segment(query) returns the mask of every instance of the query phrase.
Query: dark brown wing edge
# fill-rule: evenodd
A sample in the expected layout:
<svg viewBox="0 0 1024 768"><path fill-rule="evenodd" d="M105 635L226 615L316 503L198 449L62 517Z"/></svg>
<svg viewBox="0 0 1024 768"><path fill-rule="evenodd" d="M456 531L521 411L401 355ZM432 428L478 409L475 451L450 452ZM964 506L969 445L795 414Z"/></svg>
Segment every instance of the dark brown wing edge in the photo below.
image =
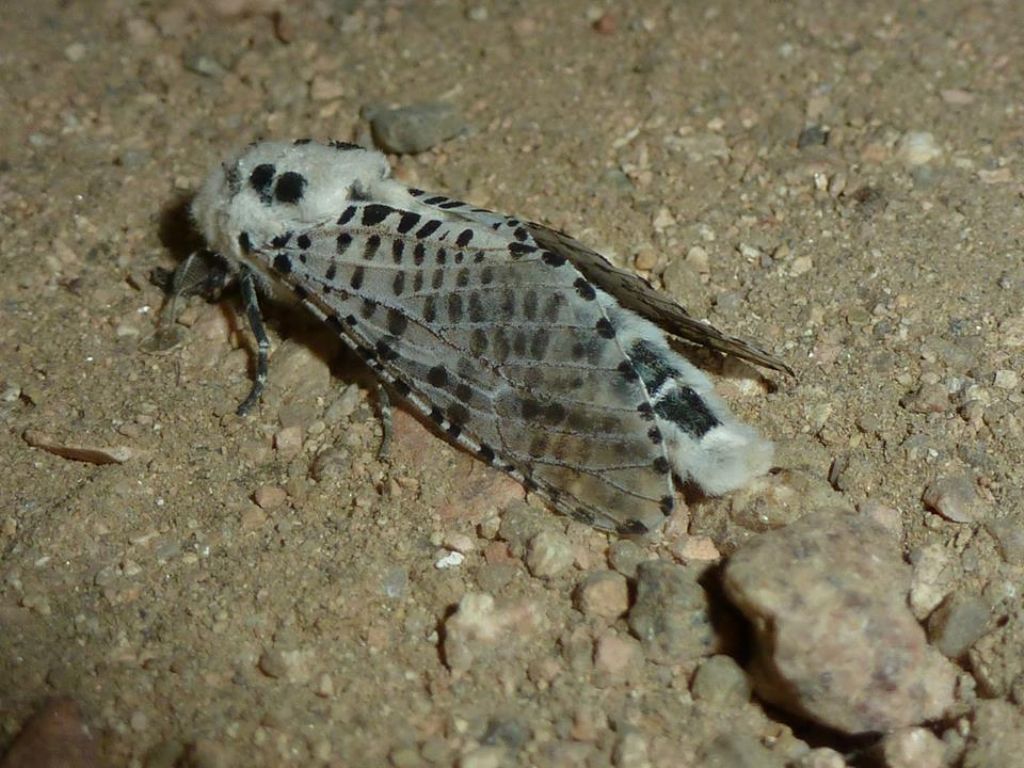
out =
<svg viewBox="0 0 1024 768"><path fill-rule="evenodd" d="M565 234L536 223L525 225L539 247L564 255L590 281L617 299L622 306L639 314L673 335L688 341L796 377L793 369L778 357L750 343L723 333L711 325L691 317L682 306L660 293L645 279L634 273L615 267L602 256Z"/></svg>

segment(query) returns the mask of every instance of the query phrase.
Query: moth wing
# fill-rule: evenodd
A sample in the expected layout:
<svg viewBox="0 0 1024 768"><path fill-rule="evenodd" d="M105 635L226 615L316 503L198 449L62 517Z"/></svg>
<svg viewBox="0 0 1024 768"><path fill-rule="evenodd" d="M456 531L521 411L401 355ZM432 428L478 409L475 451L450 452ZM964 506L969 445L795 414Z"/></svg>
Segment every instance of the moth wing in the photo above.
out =
<svg viewBox="0 0 1024 768"><path fill-rule="evenodd" d="M536 223L525 225L533 238L541 247L563 255L592 283L616 298L622 306L646 318L669 333L696 344L755 363L762 366L794 375L791 367L774 355L746 341L724 333L707 323L693 318L682 306L659 292L644 278L632 272L615 267L605 258L570 236Z"/></svg>
<svg viewBox="0 0 1024 768"><path fill-rule="evenodd" d="M621 347L595 330L606 313L590 293L586 301L579 296L580 272L566 260L546 261L539 249L513 256L506 246L487 248L483 259L455 262L450 246L444 261L437 254L466 224L458 222L452 230L447 224L424 241L426 258L418 265L377 257L367 261L360 233L351 247L354 258L339 258L332 246L344 229L329 224L307 234L313 245L301 252L288 248L290 271L282 276L309 308L337 329L352 347L454 441L538 491L563 512L595 526L625 533L641 533L658 527L674 507L674 485L665 447L655 430L644 382L619 373L628 361ZM389 250L386 240L380 247L381 255Z"/></svg>

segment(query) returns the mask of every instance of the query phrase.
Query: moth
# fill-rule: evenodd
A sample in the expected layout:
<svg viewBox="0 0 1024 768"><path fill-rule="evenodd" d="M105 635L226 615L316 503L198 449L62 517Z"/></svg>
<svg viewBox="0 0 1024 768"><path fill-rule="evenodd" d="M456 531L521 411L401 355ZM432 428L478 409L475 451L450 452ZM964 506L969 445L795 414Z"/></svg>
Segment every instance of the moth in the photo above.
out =
<svg viewBox="0 0 1024 768"><path fill-rule="evenodd" d="M348 143L300 141L255 143L211 171L191 206L192 217L210 248L223 259L227 278L238 282L257 346L256 377L240 414L257 403L266 378L269 344L262 325L259 295L298 303L329 326L390 388L436 425L442 435L546 498L555 509L594 526L624 534L640 534L656 529L675 508L675 482L692 482L712 496L734 490L772 467L773 445L732 415L705 375L670 347L667 334L777 370L792 372L778 357L695 319L639 276L615 267L602 256L560 231L397 183L383 154ZM172 293L183 290L184 280L176 278Z"/></svg>

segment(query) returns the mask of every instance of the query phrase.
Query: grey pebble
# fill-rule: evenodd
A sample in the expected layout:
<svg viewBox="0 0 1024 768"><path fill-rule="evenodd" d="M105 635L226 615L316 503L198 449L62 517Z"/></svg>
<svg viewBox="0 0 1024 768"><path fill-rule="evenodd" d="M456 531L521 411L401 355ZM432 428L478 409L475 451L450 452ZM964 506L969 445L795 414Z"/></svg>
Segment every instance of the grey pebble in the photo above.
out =
<svg viewBox="0 0 1024 768"><path fill-rule="evenodd" d="M972 477L963 473L958 473L939 478L928 485L921 496L925 506L951 521L962 523L974 522L984 515L984 506L976 490L976 484Z"/></svg>
<svg viewBox="0 0 1024 768"><path fill-rule="evenodd" d="M532 538L527 546L526 563L527 567L533 576L543 578L554 577L565 571L573 564L574 556L571 544L567 537L563 534L555 531L542 531Z"/></svg>
<svg viewBox="0 0 1024 768"><path fill-rule="evenodd" d="M608 556L609 563L614 570L628 578L635 578L638 565L650 558L646 550L635 542L628 539L619 539L610 545Z"/></svg>
<svg viewBox="0 0 1024 768"><path fill-rule="evenodd" d="M961 592L955 592L947 597L928 619L927 627L930 642L949 658L956 659L964 655L976 641L985 634L991 610L986 601L979 596Z"/></svg>
<svg viewBox="0 0 1024 768"><path fill-rule="evenodd" d="M963 768L990 768L1018 766L1024 752L1024 716L1017 708L1005 701L994 700L990 701L980 701L974 714L970 738L962 763Z"/></svg>
<svg viewBox="0 0 1024 768"><path fill-rule="evenodd" d="M913 413L941 413L947 409L949 401L949 394L945 386L937 383L933 384L924 384L916 391L900 399L900 406Z"/></svg>
<svg viewBox="0 0 1024 768"><path fill-rule="evenodd" d="M781 756L774 754L751 735L738 732L725 731L703 749L697 763L702 768L783 768L784 762Z"/></svg>
<svg viewBox="0 0 1024 768"><path fill-rule="evenodd" d="M804 128L800 133L797 142L798 149L802 149L813 146L822 146L827 143L829 132L826 128L820 125L811 125Z"/></svg>
<svg viewBox="0 0 1024 768"><path fill-rule="evenodd" d="M188 70L205 77L220 78L227 74L227 69L219 62L215 58L199 52L188 52L184 58L184 66Z"/></svg>
<svg viewBox="0 0 1024 768"><path fill-rule="evenodd" d="M649 659L660 664L677 664L714 653L718 642L708 612L708 596L697 580L704 570L662 561L649 561L639 564L637 571L636 601L628 615L628 623L631 630L640 641Z"/></svg>
<svg viewBox="0 0 1024 768"><path fill-rule="evenodd" d="M499 539L507 543L512 554L521 558L525 553L527 542L543 530L549 529L551 524L550 515L545 514L521 501L512 501L501 514L501 520L497 534Z"/></svg>
<svg viewBox="0 0 1024 768"><path fill-rule="evenodd" d="M369 120L375 145L384 151L397 154L414 154L426 151L436 145L466 132L468 126L454 106L445 102L426 102L392 109L364 108L363 115Z"/></svg>
<svg viewBox="0 0 1024 768"><path fill-rule="evenodd" d="M691 687L691 692L695 700L703 701L722 708L733 708L749 702L751 692L751 685L746 673L730 656L716 655L702 661L695 674Z"/></svg>
<svg viewBox="0 0 1024 768"><path fill-rule="evenodd" d="M985 521L985 529L995 538L997 548L1002 558L1007 564L1015 566L1024 566L1024 527L1022 527L1020 518L1010 518Z"/></svg>

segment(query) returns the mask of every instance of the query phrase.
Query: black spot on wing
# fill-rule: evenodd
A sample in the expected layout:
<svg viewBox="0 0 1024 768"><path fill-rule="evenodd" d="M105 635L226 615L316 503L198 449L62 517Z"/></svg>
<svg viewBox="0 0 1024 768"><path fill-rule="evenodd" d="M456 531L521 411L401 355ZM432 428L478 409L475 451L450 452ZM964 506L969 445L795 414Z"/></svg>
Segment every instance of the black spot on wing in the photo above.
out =
<svg viewBox="0 0 1024 768"><path fill-rule="evenodd" d="M644 340L637 340L629 349L627 353L630 361L642 380L649 393L657 393L668 379L677 377L680 373L666 361L666 353L656 348Z"/></svg>
<svg viewBox="0 0 1024 768"><path fill-rule="evenodd" d="M710 412L703 400L695 391L688 387L682 387L665 394L657 403L654 409L657 415L676 425L682 430L696 439L700 438L712 429L720 424L719 420Z"/></svg>
<svg viewBox="0 0 1024 768"><path fill-rule="evenodd" d="M409 211L404 211L401 215L397 228L398 232L402 234L406 234L418 224L421 218L421 216L417 213Z"/></svg>
<svg viewBox="0 0 1024 768"><path fill-rule="evenodd" d="M437 388L442 388L446 386L448 382L448 373L444 366L439 365L431 368L427 374L427 382L431 385Z"/></svg>
<svg viewBox="0 0 1024 768"><path fill-rule="evenodd" d="M644 535L649 532L649 528L642 522L636 519L631 519L616 525L616 533L619 535Z"/></svg>
<svg viewBox="0 0 1024 768"><path fill-rule="evenodd" d="M420 229L416 231L415 236L420 239L428 238L432 235L441 227L442 223L441 220L428 220Z"/></svg>
<svg viewBox="0 0 1024 768"><path fill-rule="evenodd" d="M593 301L596 297L596 292L592 285L583 277L579 277L573 282L578 295L586 301Z"/></svg>
<svg viewBox="0 0 1024 768"><path fill-rule="evenodd" d="M361 221L364 226L374 226L380 223L386 219L388 215L395 212L396 209L386 205L373 203L364 207Z"/></svg>
<svg viewBox="0 0 1024 768"><path fill-rule="evenodd" d="M336 222L338 226L345 226L355 216L356 210L356 206L350 206L344 210Z"/></svg>
<svg viewBox="0 0 1024 768"><path fill-rule="evenodd" d="M290 258L285 253L279 253L275 255L272 266L278 272L282 274L289 274L292 270L292 263Z"/></svg>

